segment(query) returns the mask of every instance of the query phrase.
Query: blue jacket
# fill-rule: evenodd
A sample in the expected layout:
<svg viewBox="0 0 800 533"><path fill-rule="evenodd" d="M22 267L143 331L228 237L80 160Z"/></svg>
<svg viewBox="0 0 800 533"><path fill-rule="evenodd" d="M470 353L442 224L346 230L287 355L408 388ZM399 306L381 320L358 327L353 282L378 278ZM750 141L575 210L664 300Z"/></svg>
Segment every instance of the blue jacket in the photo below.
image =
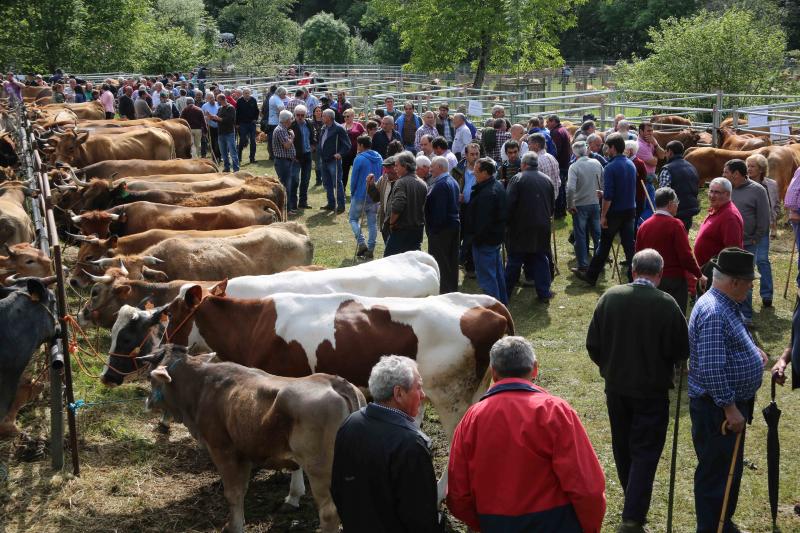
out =
<svg viewBox="0 0 800 533"><path fill-rule="evenodd" d="M636 207L636 189L637 183L636 168L632 161L623 155L617 155L610 160L604 169L603 177L604 179L603 199L612 202L608 212L618 212L628 210L634 210Z"/></svg>
<svg viewBox="0 0 800 533"><path fill-rule="evenodd" d="M320 134L320 145L319 149L320 157L323 161L328 161L332 159L337 152L343 157L351 150L351 143L348 135L346 131L340 124L333 122L330 126L326 126L331 130L325 139L324 145L322 141L324 134L324 127ZM336 140L338 138L338 150Z"/></svg>
<svg viewBox="0 0 800 533"><path fill-rule="evenodd" d="M457 182L448 174L444 174L436 179L428 192L425 207L425 223L427 235L436 234L447 229L460 229L458 196L460 192Z"/></svg>
<svg viewBox="0 0 800 533"><path fill-rule="evenodd" d="M551 156L557 157L557 149L549 131L547 128L533 128L527 133L532 134L537 133L541 133L545 137L546 143L546 150Z"/></svg>
<svg viewBox="0 0 800 533"><path fill-rule="evenodd" d="M473 141L476 138L477 134L477 129L474 124L469 121L470 120L465 120L465 123L469 130L470 130L472 137Z"/></svg>
<svg viewBox="0 0 800 533"><path fill-rule="evenodd" d="M366 197L366 178L370 173L374 174L377 180L382 175L382 157L375 150L367 150L360 153L356 156L353 164L350 182L351 201L360 200Z"/></svg>
<svg viewBox="0 0 800 533"><path fill-rule="evenodd" d="M406 115L402 114L402 115L398 117L395 123L395 130L402 135ZM422 120L418 115L414 114L415 128L415 132L422 124Z"/></svg>

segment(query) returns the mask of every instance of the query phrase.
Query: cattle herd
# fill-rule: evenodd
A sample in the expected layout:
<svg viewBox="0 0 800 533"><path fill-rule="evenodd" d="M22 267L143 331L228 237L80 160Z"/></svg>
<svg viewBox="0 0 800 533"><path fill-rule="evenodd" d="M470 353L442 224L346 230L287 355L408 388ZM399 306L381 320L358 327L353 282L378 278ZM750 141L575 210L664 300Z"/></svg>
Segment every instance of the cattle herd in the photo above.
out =
<svg viewBox="0 0 800 533"><path fill-rule="evenodd" d="M3 110L1 143L12 150L0 153L8 178L0 184L0 389L0 415L6 437L14 433L16 412L31 395L33 367L38 348L57 334L58 318L50 285L56 280L50 256L37 247L37 236L28 210L26 199L38 195L37 184L14 177L24 176L17 120L21 120L46 172L60 238L76 246L78 254L69 262L68 285L87 299L77 314L78 324L111 329L111 345L101 379L107 386L118 386L131 376L149 376L151 387L147 407L162 412L162 425L172 420L185 424L209 454L222 477L230 511L228 531L243 531L243 499L252 467L263 466L294 470L287 503L296 507L305 490L302 471L308 475L323 531L337 531L339 522L329 491L334 439L339 426L349 414L365 404L364 393L371 368L383 354L400 354L417 360L428 398L438 413L446 434L451 435L462 415L489 385L489 350L496 340L515 331L509 310L490 296L455 293L439 296L439 267L425 252L411 252L330 271L313 265L314 247L306 226L286 219L286 191L275 177L221 172L211 160L188 159L192 141L188 126L182 119L129 121L105 120L102 107L92 104L55 104Z"/></svg>

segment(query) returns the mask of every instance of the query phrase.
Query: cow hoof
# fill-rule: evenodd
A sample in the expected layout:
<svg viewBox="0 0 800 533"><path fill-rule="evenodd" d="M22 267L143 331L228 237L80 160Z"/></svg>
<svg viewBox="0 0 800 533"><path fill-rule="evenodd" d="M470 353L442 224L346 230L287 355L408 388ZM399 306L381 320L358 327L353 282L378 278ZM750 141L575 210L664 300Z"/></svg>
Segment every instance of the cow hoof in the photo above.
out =
<svg viewBox="0 0 800 533"><path fill-rule="evenodd" d="M170 432L170 426L166 424L159 422L155 428L155 431L160 434L164 435L168 435Z"/></svg>
<svg viewBox="0 0 800 533"><path fill-rule="evenodd" d="M299 508L299 501L295 503L289 501L288 496L283 503L279 507L278 512L283 513L291 513L296 512Z"/></svg>

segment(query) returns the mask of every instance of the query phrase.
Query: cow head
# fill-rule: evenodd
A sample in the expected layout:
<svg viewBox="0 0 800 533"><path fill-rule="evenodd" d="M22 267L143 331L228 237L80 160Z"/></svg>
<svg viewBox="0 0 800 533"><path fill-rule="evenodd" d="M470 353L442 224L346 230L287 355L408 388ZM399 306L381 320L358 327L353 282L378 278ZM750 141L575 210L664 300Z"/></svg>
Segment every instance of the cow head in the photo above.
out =
<svg viewBox="0 0 800 533"><path fill-rule="evenodd" d="M189 345L189 335L192 330L194 313L205 297L209 295L223 297L227 287L227 278L206 290L200 285L185 285L181 288L177 297L168 305L167 310L172 318L166 337L172 342L183 345Z"/></svg>
<svg viewBox="0 0 800 533"><path fill-rule="evenodd" d="M77 263L70 274L70 285L76 288L87 287L91 282L98 283L111 281L116 278L121 277L133 280L168 281L168 275L162 271L149 268L165 262L153 256L143 256L131 255L129 256L101 257L102 258Z"/></svg>
<svg viewBox="0 0 800 533"><path fill-rule="evenodd" d="M107 238L110 234L111 226L112 222L125 222L126 218L124 213L120 214L103 211L91 211L76 215L70 212L71 218L71 222L79 228L82 235L95 235L101 238Z"/></svg>
<svg viewBox="0 0 800 533"><path fill-rule="evenodd" d="M122 268L117 269L109 269L106 276L92 286L89 298L78 315L78 322L83 328L93 324L107 328L111 328L121 307L131 302L134 297L133 285L129 279L121 275ZM115 272L121 274L115 276Z"/></svg>
<svg viewBox="0 0 800 533"><path fill-rule="evenodd" d="M178 398L174 393L175 387L173 375L178 366L191 360L206 363L212 360L216 354L212 353L190 356L187 347L174 344L166 344L156 349L151 355L138 358L141 363L146 363L154 367L150 374L151 392L146 401L146 410L166 412L173 416L176 422L182 422L182 411L177 402Z"/></svg>
<svg viewBox="0 0 800 533"><path fill-rule="evenodd" d="M700 133L696 131L689 129L685 129L680 131L676 139L681 142L684 146L684 148L688 148L696 146L700 141Z"/></svg>
<svg viewBox="0 0 800 533"><path fill-rule="evenodd" d="M9 166L16 166L19 162L19 161L16 151L16 145L11 135L3 130L0 130L0 165Z"/></svg>
<svg viewBox="0 0 800 533"><path fill-rule="evenodd" d="M89 132L78 132L74 130L67 130L63 134L53 137L50 141L50 145L43 150L49 154L49 163L54 164L61 162L72 164L79 160L79 150L81 145L86 142L89 136Z"/></svg>
<svg viewBox="0 0 800 533"><path fill-rule="evenodd" d="M125 305L120 308L111 332L111 344L108 361L101 375L101 381L108 386L122 385L126 376L148 366L138 359L142 354L148 354L160 345L162 339L169 320L165 307L140 309L129 305Z"/></svg>
<svg viewBox="0 0 800 533"><path fill-rule="evenodd" d="M52 261L44 252L28 243L19 243L9 247L7 246L0 247L0 253L5 253L5 256L0 255L0 278L7 274L15 273L17 277L44 277L52 274Z"/></svg>

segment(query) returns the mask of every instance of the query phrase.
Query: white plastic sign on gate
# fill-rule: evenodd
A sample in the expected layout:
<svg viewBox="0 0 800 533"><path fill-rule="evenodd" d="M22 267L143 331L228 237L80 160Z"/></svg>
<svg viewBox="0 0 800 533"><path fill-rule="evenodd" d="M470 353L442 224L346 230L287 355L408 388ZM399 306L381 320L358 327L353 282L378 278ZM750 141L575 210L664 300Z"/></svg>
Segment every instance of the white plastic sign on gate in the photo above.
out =
<svg viewBox="0 0 800 533"><path fill-rule="evenodd" d="M770 128L771 136L771 140L774 142L778 141L785 140L789 137L790 133L790 128L788 120L781 120L772 122Z"/></svg>
<svg viewBox="0 0 800 533"><path fill-rule="evenodd" d="M755 108L747 113L747 128L750 129L754 128L767 126L769 121L768 112L768 108Z"/></svg>
<svg viewBox="0 0 800 533"><path fill-rule="evenodd" d="M480 101L470 100L469 99L467 111L468 115L473 116L480 117L483 113L482 104Z"/></svg>

